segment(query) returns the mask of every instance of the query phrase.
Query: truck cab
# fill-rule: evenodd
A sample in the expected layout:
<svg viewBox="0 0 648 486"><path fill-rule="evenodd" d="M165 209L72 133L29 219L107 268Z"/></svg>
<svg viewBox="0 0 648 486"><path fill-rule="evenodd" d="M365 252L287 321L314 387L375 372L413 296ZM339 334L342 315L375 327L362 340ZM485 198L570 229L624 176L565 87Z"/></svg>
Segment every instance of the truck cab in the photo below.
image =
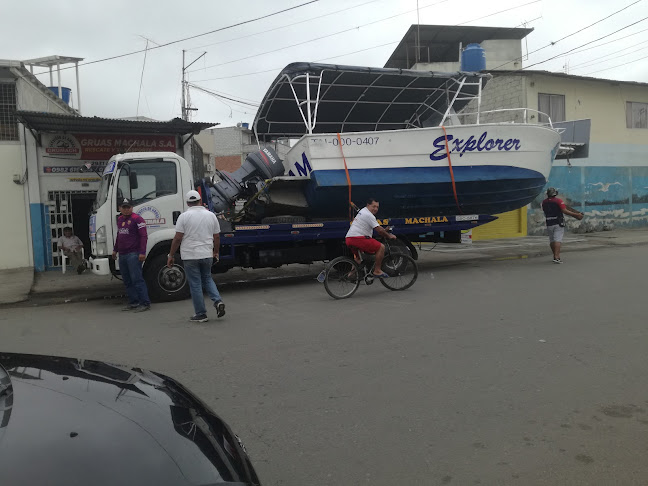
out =
<svg viewBox="0 0 648 486"><path fill-rule="evenodd" d="M120 200L126 197L133 201L133 212L139 215L146 221L148 234L147 257L144 267L144 274L152 298L169 299L173 293L179 293L178 298L182 298L188 291L182 265L177 265L170 269L166 268L166 258L175 232L174 228L177 218L186 208L184 194L193 188L192 173L188 162L177 154L170 152L139 152L112 156L102 173L100 186L90 220L91 255L89 262L92 272L100 275L119 274L118 262L111 259L117 229L116 226Z"/></svg>

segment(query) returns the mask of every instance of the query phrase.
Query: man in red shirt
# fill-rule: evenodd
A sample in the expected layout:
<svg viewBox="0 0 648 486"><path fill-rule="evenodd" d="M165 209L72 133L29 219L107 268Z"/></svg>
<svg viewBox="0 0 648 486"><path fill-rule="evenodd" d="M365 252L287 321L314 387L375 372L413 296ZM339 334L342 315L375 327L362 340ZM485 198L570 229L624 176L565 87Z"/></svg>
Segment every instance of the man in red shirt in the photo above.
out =
<svg viewBox="0 0 648 486"><path fill-rule="evenodd" d="M547 189L547 197L542 203L542 208L545 214L547 230L549 236L550 246L553 253L553 262L557 264L563 263L560 257L560 252L561 244L564 233L564 213L575 218L582 221L583 213L573 211L567 208L565 204L561 199L557 198L558 191L555 188L551 187Z"/></svg>
<svg viewBox="0 0 648 486"><path fill-rule="evenodd" d="M128 298L128 305L121 310L140 312L150 310L150 301L146 284L143 278L142 265L146 257L147 235L146 222L141 216L133 212L132 202L128 199L123 199L120 205L120 215L117 222L117 233L112 258L116 260L119 253L119 268L126 290Z"/></svg>

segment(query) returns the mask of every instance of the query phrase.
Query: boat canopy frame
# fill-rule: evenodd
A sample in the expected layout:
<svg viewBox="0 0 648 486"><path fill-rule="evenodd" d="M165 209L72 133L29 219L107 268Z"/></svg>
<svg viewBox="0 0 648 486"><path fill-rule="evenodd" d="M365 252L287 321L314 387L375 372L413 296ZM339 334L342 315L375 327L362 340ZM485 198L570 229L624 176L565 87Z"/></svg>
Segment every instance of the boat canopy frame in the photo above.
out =
<svg viewBox="0 0 648 486"><path fill-rule="evenodd" d="M487 73L465 72L443 73L438 72L307 63L293 63L284 68L271 85L260 106L253 124L255 135L258 141L267 141L279 138L298 138L306 134L378 131L458 124L456 114L472 101L476 101L477 124L481 105L481 96L484 85L493 76Z"/></svg>

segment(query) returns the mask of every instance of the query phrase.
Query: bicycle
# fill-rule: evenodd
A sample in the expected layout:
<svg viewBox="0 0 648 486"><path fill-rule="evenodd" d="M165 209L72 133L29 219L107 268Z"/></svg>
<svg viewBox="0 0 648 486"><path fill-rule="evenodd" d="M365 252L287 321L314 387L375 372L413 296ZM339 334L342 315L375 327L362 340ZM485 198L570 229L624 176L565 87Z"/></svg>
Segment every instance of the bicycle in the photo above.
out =
<svg viewBox="0 0 648 486"><path fill-rule="evenodd" d="M394 291L406 290L414 284L418 276L418 269L413 257L392 249L388 242L384 240L385 254L382 265L382 270L390 277L386 278L373 277L374 259L362 251L354 249L357 253L360 260L360 265L352 258L345 256L336 257L325 267L323 281L327 294L336 299L350 298L357 290L362 280L367 285L371 285L376 279L380 280L381 284L388 289Z"/></svg>

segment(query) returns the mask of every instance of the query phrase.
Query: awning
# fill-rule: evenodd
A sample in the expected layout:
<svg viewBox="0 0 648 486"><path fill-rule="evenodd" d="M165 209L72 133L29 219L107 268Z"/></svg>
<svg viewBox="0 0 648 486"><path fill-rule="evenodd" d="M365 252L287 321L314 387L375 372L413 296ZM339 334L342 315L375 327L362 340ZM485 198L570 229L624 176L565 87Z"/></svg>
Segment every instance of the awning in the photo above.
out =
<svg viewBox="0 0 648 486"><path fill-rule="evenodd" d="M309 121L314 133L352 132L402 129L420 126L436 117L440 121L459 90L459 95L452 106L457 112L479 94L479 81L484 85L490 75L478 73L444 73L395 69L303 63L293 63L284 68L271 85L261 104L254 122L255 131L260 141L281 137L298 137L308 132Z"/></svg>
<svg viewBox="0 0 648 486"><path fill-rule="evenodd" d="M173 135L197 134L202 130L219 124L216 123L190 122L177 118L168 121L139 121L93 117L87 117L27 111L17 111L16 114L19 120L31 130L41 132L90 133L117 133L140 134L162 134Z"/></svg>

